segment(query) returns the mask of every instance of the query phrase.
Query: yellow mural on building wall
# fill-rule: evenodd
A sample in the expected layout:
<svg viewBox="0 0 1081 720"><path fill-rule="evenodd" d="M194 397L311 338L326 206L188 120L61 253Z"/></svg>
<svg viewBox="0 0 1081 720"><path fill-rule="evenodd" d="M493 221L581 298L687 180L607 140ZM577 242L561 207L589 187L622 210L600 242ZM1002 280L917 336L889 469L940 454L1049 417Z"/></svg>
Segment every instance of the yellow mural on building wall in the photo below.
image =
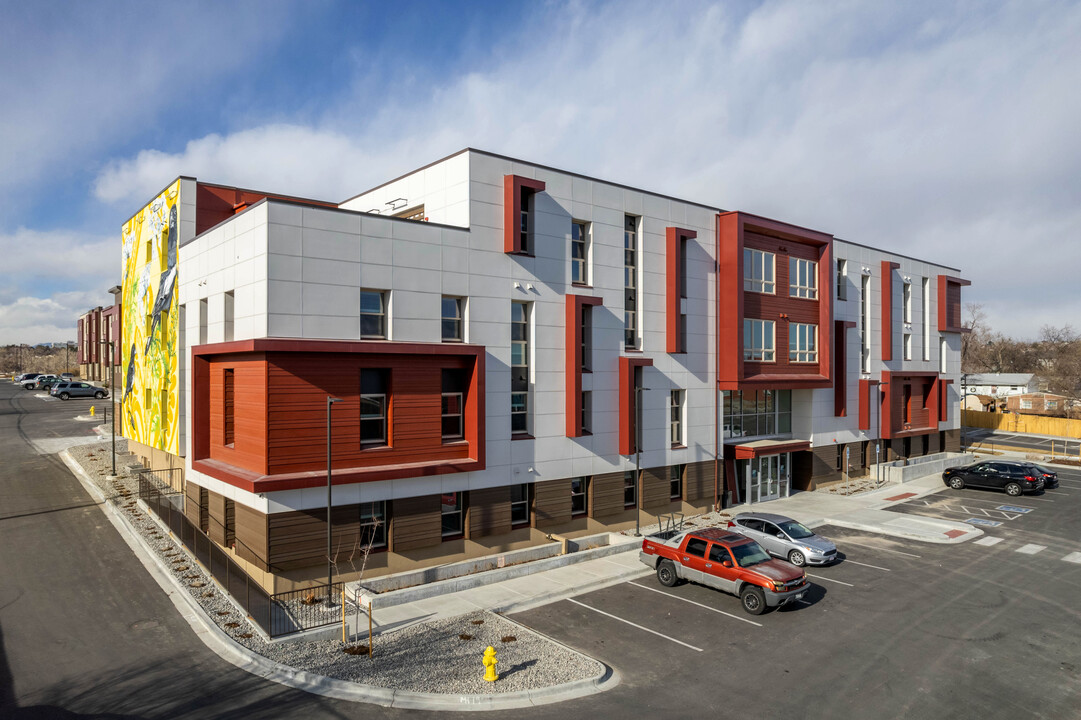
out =
<svg viewBox="0 0 1081 720"><path fill-rule="evenodd" d="M118 384L123 394L122 428L125 436L137 442L176 455L179 443L179 413L177 252L179 237L180 180L177 180L123 226L123 252L121 373Z"/></svg>

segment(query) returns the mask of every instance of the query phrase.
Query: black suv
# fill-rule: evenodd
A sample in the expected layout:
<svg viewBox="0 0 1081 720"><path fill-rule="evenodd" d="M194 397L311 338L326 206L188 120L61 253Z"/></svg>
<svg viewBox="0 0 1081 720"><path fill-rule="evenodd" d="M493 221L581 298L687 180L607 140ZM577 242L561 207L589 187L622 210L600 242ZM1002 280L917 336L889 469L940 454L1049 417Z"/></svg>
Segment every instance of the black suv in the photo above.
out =
<svg viewBox="0 0 1081 720"><path fill-rule="evenodd" d="M947 486L958 490L967 486L989 488L1003 490L1010 496L1019 496L1023 493L1042 491L1045 485L1044 474L1028 463L1014 461L996 460L975 463L967 466L950 468L943 472L942 479Z"/></svg>

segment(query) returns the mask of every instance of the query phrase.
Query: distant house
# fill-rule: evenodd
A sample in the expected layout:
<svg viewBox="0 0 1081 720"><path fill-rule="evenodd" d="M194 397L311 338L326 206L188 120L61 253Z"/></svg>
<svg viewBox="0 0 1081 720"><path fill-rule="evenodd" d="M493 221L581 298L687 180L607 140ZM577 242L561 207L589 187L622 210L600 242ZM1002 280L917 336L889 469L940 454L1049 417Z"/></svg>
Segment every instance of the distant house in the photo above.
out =
<svg viewBox="0 0 1081 720"><path fill-rule="evenodd" d="M1069 399L1064 396L1047 393L1027 393L1007 397L1007 411L1021 414L1060 417L1065 417Z"/></svg>
<svg viewBox="0 0 1081 720"><path fill-rule="evenodd" d="M1036 392L1039 388L1039 380L1034 374L1022 373L985 373L979 374L973 373L962 375L961 388L963 399L962 404L967 409L978 409L973 401L969 401L966 397L974 395L990 397L998 401L987 407L988 403L982 403L988 411L1004 410L1006 406L1004 401L1007 397Z"/></svg>
<svg viewBox="0 0 1081 720"><path fill-rule="evenodd" d="M967 393L964 399L962 407L965 410L972 410L990 412L996 411L996 399L988 395Z"/></svg>

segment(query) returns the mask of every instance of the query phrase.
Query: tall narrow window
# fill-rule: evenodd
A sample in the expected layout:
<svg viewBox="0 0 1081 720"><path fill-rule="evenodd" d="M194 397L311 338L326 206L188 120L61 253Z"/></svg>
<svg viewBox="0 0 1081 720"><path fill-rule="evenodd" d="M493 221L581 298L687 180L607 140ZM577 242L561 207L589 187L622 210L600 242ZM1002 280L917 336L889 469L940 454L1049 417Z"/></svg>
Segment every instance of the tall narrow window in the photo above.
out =
<svg viewBox="0 0 1081 720"><path fill-rule="evenodd" d="M388 373L387 369L370 369L366 368L361 371L360 420L360 438L362 446L379 446L388 444L387 422L388 412L387 377Z"/></svg>
<svg viewBox="0 0 1081 720"><path fill-rule="evenodd" d="M208 320L208 298L202 298L199 302L199 318L198 316L199 326L198 335L199 345L207 344Z"/></svg>
<svg viewBox="0 0 1081 720"><path fill-rule="evenodd" d="M817 284L817 262L803 259L789 257L789 273L790 297L810 299L817 299L818 295Z"/></svg>
<svg viewBox="0 0 1081 720"><path fill-rule="evenodd" d="M744 319L743 343L744 347L744 361L772 362L775 360L775 324L773 320Z"/></svg>
<svg viewBox="0 0 1081 720"><path fill-rule="evenodd" d="M670 500L681 500L683 497L683 491L685 466L684 464L670 466L669 470L670 492Z"/></svg>
<svg viewBox="0 0 1081 720"><path fill-rule="evenodd" d="M871 279L869 275L862 275L861 280L860 311L861 367L862 373L871 373L870 348L871 344L870 333L870 283Z"/></svg>
<svg viewBox="0 0 1081 720"><path fill-rule="evenodd" d="M448 296L443 296L441 304L442 319L441 324L441 337L444 342L460 342L464 340L463 329L463 302L461 298Z"/></svg>
<svg viewBox="0 0 1081 720"><path fill-rule="evenodd" d="M224 498L224 523L225 545L230 548L235 547L235 500L228 498Z"/></svg>
<svg viewBox="0 0 1081 720"><path fill-rule="evenodd" d="M590 434L592 431L592 391L583 391L581 399L581 421L583 434Z"/></svg>
<svg viewBox="0 0 1081 720"><path fill-rule="evenodd" d="M670 395L670 440L672 447L679 447L684 445L683 429L684 425L683 421L685 392L682 390L671 390Z"/></svg>
<svg viewBox="0 0 1081 720"><path fill-rule="evenodd" d="M224 433L223 444L227 446L233 446L235 439L235 430L234 409L235 405L234 396L234 370L231 368L226 368L223 374L223 427Z"/></svg>
<svg viewBox="0 0 1081 720"><path fill-rule="evenodd" d="M837 299L843 301L847 299L847 260L839 258L836 261L836 295Z"/></svg>
<svg viewBox="0 0 1081 720"><path fill-rule="evenodd" d="M464 437L464 411L465 381L462 370L457 369L442 369L442 405L441 418L442 438L444 442L459 440Z"/></svg>
<svg viewBox="0 0 1081 720"><path fill-rule="evenodd" d="M948 373L947 366L947 351L948 347L946 338L944 336L940 336L940 372L944 374Z"/></svg>
<svg viewBox="0 0 1081 720"><path fill-rule="evenodd" d="M637 485L634 471L626 471L624 474L624 508L635 507L637 503Z"/></svg>
<svg viewBox="0 0 1081 720"><path fill-rule="evenodd" d="M384 291L372 290L362 290L360 301L361 339L386 339L386 299Z"/></svg>
<svg viewBox="0 0 1081 720"><path fill-rule="evenodd" d="M532 232L532 209L534 192L526 188L522 188L520 196L520 225L519 229L520 237L520 251L530 255L533 251L531 240Z"/></svg>
<svg viewBox="0 0 1081 720"><path fill-rule="evenodd" d="M234 340L235 300L234 291L229 291L224 294L224 342L230 342Z"/></svg>
<svg viewBox="0 0 1081 720"><path fill-rule="evenodd" d="M789 323L789 362L818 362L817 339L818 325L801 323Z"/></svg>
<svg viewBox="0 0 1081 720"><path fill-rule="evenodd" d="M572 221L571 250L571 270L572 284L590 285L589 262L590 240L588 223L579 221Z"/></svg>
<svg viewBox="0 0 1081 720"><path fill-rule="evenodd" d="M771 294L775 293L775 254L751 248L745 248L743 262L744 290L747 291Z"/></svg>
<svg viewBox="0 0 1081 720"><path fill-rule="evenodd" d="M904 360L912 360L912 337L911 333L903 333L903 344Z"/></svg>
<svg viewBox="0 0 1081 720"><path fill-rule="evenodd" d="M528 303L513 302L511 320L511 428L513 434L527 434L529 430L529 320Z"/></svg>
<svg viewBox="0 0 1081 720"><path fill-rule="evenodd" d="M903 322L909 325L912 321L912 285L910 281L905 281L903 284Z"/></svg>
<svg viewBox="0 0 1081 720"><path fill-rule="evenodd" d="M386 546L386 530L387 526L386 517L385 500L373 502L361 503L359 508L361 539L362 548L381 548Z"/></svg>
<svg viewBox="0 0 1081 720"><path fill-rule="evenodd" d="M441 494L441 534L444 538L463 534L464 500L464 492L454 492Z"/></svg>
<svg viewBox="0 0 1081 720"><path fill-rule="evenodd" d="M511 485L511 499L510 503L511 509L511 520L512 526L521 527L529 524L530 520L530 483Z"/></svg>
<svg viewBox="0 0 1081 720"><path fill-rule="evenodd" d="M571 512L572 516L581 516L587 514L588 487L589 477L576 477L571 480Z"/></svg>
<svg viewBox="0 0 1081 720"><path fill-rule="evenodd" d="M583 372L591 372L592 364L592 306L583 304L581 310L581 366Z"/></svg>
<svg viewBox="0 0 1081 720"><path fill-rule="evenodd" d="M638 343L638 260L638 217L627 215L625 219L624 244L625 278L624 327L625 336L624 341L626 349L638 349Z"/></svg>
<svg viewBox="0 0 1081 720"><path fill-rule="evenodd" d="M922 345L922 356L924 361L930 361L930 301L929 278L922 278L922 315L923 329L922 336L923 340Z"/></svg>

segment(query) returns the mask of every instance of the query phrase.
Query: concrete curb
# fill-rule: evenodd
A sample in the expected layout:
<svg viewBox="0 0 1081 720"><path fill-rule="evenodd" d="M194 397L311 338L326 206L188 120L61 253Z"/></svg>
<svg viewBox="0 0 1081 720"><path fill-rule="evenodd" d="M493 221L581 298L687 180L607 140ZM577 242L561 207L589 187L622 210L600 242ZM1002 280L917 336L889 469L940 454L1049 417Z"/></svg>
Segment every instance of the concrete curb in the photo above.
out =
<svg viewBox="0 0 1081 720"><path fill-rule="evenodd" d="M601 662L602 672L591 678L533 690L484 695L460 695L411 692L364 685L313 674L274 662L237 644L206 616L202 608L165 568L140 535L131 528L124 517L107 499L81 466L64 450L58 454L87 492L99 505L118 533L169 598L200 640L219 657L240 669L276 683L315 694L347 701L371 703L386 707L417 709L461 711L513 709L560 702L599 693L616 687L620 681L619 673ZM531 629L522 627L527 631L539 635L577 654L583 654Z"/></svg>

